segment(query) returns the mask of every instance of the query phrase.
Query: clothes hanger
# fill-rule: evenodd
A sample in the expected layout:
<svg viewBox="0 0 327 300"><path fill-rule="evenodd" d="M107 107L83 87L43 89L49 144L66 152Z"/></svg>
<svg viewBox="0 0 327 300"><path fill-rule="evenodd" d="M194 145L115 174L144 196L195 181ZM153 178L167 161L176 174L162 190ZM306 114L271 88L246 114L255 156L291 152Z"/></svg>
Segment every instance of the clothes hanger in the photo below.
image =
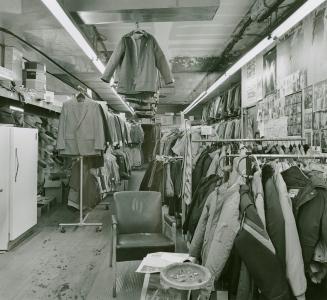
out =
<svg viewBox="0 0 327 300"><path fill-rule="evenodd" d="M133 32L133 34L140 34L142 35L146 32L144 30L140 29L139 22L134 23L136 24L136 28Z"/></svg>

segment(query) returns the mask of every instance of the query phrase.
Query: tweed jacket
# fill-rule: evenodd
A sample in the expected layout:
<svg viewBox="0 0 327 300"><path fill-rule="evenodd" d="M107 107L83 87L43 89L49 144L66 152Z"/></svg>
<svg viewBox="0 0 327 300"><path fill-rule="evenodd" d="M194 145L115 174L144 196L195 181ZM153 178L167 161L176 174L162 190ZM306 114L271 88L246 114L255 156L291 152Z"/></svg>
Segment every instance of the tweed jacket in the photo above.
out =
<svg viewBox="0 0 327 300"><path fill-rule="evenodd" d="M118 79L118 93L123 94L136 94L142 92L156 92L158 88L158 70L159 70L166 84L173 83L173 78L166 57L155 39L151 34L144 32L140 39L140 47L139 51L132 32L122 37L119 43L111 56L101 79L106 82L109 82L115 72Z"/></svg>
<svg viewBox="0 0 327 300"><path fill-rule="evenodd" d="M63 104L62 110L59 121L59 127L57 141L57 149L61 155L79 155L83 156L100 155L105 148L105 141L103 120L99 104L92 100L86 99L79 103L76 99L71 99Z"/></svg>

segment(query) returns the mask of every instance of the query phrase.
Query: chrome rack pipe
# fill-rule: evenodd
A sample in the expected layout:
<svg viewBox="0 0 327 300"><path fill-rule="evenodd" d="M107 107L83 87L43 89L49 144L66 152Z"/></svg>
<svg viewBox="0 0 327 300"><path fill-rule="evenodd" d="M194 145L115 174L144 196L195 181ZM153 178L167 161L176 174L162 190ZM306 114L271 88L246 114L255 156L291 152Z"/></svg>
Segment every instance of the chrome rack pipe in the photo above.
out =
<svg viewBox="0 0 327 300"><path fill-rule="evenodd" d="M300 159L327 159L327 154L323 155L324 154L312 155L306 155L286 154L252 154L248 155L234 154L226 154L226 157L252 157L250 156L257 158L273 158L278 159L278 158L282 159L287 158Z"/></svg>
<svg viewBox="0 0 327 300"><path fill-rule="evenodd" d="M272 138L254 139L216 139L192 140L192 142L200 142L198 143L205 142L259 142L278 141L286 141L290 142L295 141L303 141L306 139L302 138L294 138L288 137L290 138Z"/></svg>

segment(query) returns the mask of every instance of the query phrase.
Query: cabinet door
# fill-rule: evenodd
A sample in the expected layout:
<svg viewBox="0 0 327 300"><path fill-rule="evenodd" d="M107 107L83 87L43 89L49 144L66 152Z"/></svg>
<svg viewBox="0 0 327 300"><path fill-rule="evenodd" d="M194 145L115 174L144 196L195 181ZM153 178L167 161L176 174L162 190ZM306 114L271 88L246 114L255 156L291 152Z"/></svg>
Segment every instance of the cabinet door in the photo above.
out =
<svg viewBox="0 0 327 300"><path fill-rule="evenodd" d="M9 159L10 157L9 153L10 145L10 130L8 127L0 126L0 250L8 250L9 234L9 224L10 216L9 203L10 189L9 191L10 163Z"/></svg>
<svg viewBox="0 0 327 300"><path fill-rule="evenodd" d="M37 169L38 147L38 139L37 130L25 128L13 128L11 136L11 192L10 209L11 213L10 226L10 240L14 240L37 223Z"/></svg>

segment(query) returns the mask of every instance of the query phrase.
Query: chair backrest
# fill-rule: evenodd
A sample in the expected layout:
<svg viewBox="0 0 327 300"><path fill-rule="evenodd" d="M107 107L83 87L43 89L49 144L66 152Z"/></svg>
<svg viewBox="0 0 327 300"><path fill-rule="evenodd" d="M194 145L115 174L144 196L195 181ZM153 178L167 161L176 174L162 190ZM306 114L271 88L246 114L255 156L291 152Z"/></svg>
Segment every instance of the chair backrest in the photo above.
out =
<svg viewBox="0 0 327 300"><path fill-rule="evenodd" d="M119 233L162 233L162 212L161 195L159 192L147 191L124 191L114 193L113 211L117 218Z"/></svg>

